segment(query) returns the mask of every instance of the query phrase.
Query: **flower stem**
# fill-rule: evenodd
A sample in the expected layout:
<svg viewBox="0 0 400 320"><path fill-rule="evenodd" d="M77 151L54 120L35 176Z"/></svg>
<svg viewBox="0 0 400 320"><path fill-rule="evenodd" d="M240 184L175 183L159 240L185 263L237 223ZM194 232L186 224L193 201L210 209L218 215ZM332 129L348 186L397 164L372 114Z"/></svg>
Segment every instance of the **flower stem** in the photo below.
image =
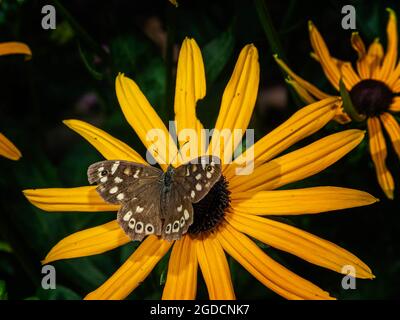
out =
<svg viewBox="0 0 400 320"><path fill-rule="evenodd" d="M286 60L283 48L280 41L276 30L273 24L267 7L264 0L254 0L255 5L256 9L259 19L260 23L265 34L270 47L274 54L278 54L284 61Z"/></svg>

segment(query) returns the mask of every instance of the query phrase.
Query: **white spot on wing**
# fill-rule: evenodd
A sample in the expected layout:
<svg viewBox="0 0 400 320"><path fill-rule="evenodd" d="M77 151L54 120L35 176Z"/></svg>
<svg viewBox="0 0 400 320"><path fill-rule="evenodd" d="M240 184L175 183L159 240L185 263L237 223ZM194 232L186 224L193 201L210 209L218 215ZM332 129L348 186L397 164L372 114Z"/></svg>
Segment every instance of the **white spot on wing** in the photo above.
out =
<svg viewBox="0 0 400 320"><path fill-rule="evenodd" d="M114 174L118 167L119 167L120 161L116 161L112 166L111 170L111 174Z"/></svg>
<svg viewBox="0 0 400 320"><path fill-rule="evenodd" d="M136 213L140 213L143 212L144 208L144 207L137 206L136 211Z"/></svg>
<svg viewBox="0 0 400 320"><path fill-rule="evenodd" d="M124 199L124 195L125 194L121 193L117 195L117 199L119 200L123 200Z"/></svg>
<svg viewBox="0 0 400 320"><path fill-rule="evenodd" d="M154 228L152 224L148 223L145 228L145 234L150 234L154 233Z"/></svg>
<svg viewBox="0 0 400 320"><path fill-rule="evenodd" d="M195 192L193 189L191 192L191 198L195 199L194 198L195 196Z"/></svg>
<svg viewBox="0 0 400 320"><path fill-rule="evenodd" d="M131 217L132 215L132 211L127 211L129 212L126 212L123 218L124 221L128 221Z"/></svg>
<svg viewBox="0 0 400 320"><path fill-rule="evenodd" d="M209 180L212 176L213 175L209 172L207 172L206 175Z"/></svg>
<svg viewBox="0 0 400 320"><path fill-rule="evenodd" d="M137 169L133 177L137 179L139 177L140 169Z"/></svg>
<svg viewBox="0 0 400 320"><path fill-rule="evenodd" d="M114 186L116 187L111 188L109 192L110 194L114 194L118 191L118 187Z"/></svg>
<svg viewBox="0 0 400 320"><path fill-rule="evenodd" d="M101 178L100 181L102 183L103 183L107 182L108 178L109 177L105 176Z"/></svg>
<svg viewBox="0 0 400 320"><path fill-rule="evenodd" d="M178 220L175 220L173 224L173 228L172 232L178 232L180 227L180 224Z"/></svg>
<svg viewBox="0 0 400 320"><path fill-rule="evenodd" d="M197 191L201 191L202 189L202 187L200 183L197 183L196 185L196 189Z"/></svg>
<svg viewBox="0 0 400 320"><path fill-rule="evenodd" d="M134 229L135 225L136 222L134 218L130 219L128 224L129 228Z"/></svg>
<svg viewBox="0 0 400 320"><path fill-rule="evenodd" d="M181 204L178 208L177 206L177 211L180 212L181 212L183 207Z"/></svg>
<svg viewBox="0 0 400 320"><path fill-rule="evenodd" d="M115 177L114 180L115 183L120 183L124 180L119 177Z"/></svg>
<svg viewBox="0 0 400 320"><path fill-rule="evenodd" d="M143 231L143 222L139 222L136 224L135 231L137 233L142 233Z"/></svg>
<svg viewBox="0 0 400 320"><path fill-rule="evenodd" d="M188 220L190 216L188 211L186 208L184 211L184 216L185 220Z"/></svg>
<svg viewBox="0 0 400 320"><path fill-rule="evenodd" d="M202 173L200 173L196 175L195 178L196 180L200 180L202 175L200 174Z"/></svg>

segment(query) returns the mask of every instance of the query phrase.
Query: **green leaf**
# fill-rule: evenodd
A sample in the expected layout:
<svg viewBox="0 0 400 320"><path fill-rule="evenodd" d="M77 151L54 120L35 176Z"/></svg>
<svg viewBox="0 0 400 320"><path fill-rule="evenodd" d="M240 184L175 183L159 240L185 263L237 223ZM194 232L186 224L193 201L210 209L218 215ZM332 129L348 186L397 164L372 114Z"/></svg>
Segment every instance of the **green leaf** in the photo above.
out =
<svg viewBox="0 0 400 320"><path fill-rule="evenodd" d="M12 253L10 252L12 252L12 248L11 247L7 242L1 241L0 242L0 252Z"/></svg>
<svg viewBox="0 0 400 320"><path fill-rule="evenodd" d="M339 82L340 90L340 94L342 98L343 106L344 111L355 121L360 122L365 120L367 116L359 114L352 103L350 95L346 88L342 79L340 79L340 84Z"/></svg>
<svg viewBox="0 0 400 320"><path fill-rule="evenodd" d="M6 300L8 299L8 295L6 289L6 285L4 281L2 280L0 280L0 300Z"/></svg>
<svg viewBox="0 0 400 320"><path fill-rule="evenodd" d="M76 293L72 290L68 288L61 285L57 285L56 289L47 289L49 290L39 289L37 292L35 297L31 297L30 299L36 299L36 297L40 299L41 300L81 300L81 297Z"/></svg>
<svg viewBox="0 0 400 320"><path fill-rule="evenodd" d="M229 60L231 58L234 47L235 39L232 32L231 27L229 29L205 45L202 50L204 58L206 78L208 83L209 84L213 83L218 77L221 73Z"/></svg>

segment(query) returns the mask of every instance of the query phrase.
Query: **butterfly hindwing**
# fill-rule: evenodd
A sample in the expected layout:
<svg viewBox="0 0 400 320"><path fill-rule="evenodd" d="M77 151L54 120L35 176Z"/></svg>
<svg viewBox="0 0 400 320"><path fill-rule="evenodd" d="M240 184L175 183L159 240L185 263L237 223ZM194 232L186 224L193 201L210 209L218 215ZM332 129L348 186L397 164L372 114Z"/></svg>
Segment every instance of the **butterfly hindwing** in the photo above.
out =
<svg viewBox="0 0 400 320"><path fill-rule="evenodd" d="M163 222L162 234L161 234L164 239L171 241L180 239L182 235L186 233L189 227L193 222L193 207L191 202L189 198L185 193L180 187L179 185L173 184L171 189L165 196L164 204L164 208L162 216Z"/></svg>
<svg viewBox="0 0 400 320"><path fill-rule="evenodd" d="M140 192L136 194L134 198L124 204L117 213L117 221L128 236L133 240L137 240L141 241L145 236L153 234L157 235L161 235L162 229L162 221L160 217L160 183L149 183L144 185Z"/></svg>
<svg viewBox="0 0 400 320"><path fill-rule="evenodd" d="M182 165L175 169L174 182L174 186L179 185L185 195L187 195L192 203L196 203L203 199L214 185L221 177L221 162L219 158L215 156L203 156L192 160L186 164Z"/></svg>

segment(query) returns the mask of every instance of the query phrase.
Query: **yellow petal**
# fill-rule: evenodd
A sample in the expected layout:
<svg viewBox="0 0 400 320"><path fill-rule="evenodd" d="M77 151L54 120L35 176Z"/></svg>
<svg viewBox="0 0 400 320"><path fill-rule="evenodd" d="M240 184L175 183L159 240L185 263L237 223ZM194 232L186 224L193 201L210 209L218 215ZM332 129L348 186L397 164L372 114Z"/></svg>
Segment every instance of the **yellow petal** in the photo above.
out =
<svg viewBox="0 0 400 320"><path fill-rule="evenodd" d="M190 300L195 299L197 287L197 271L198 265L196 253L196 248L192 239L187 234L180 240L175 242L169 261L167 280L163 292L162 300Z"/></svg>
<svg viewBox="0 0 400 320"><path fill-rule="evenodd" d="M350 62L345 62L341 65L341 69L340 69L342 74L343 80L347 90L351 90L354 85L355 85L362 80L360 78L354 70Z"/></svg>
<svg viewBox="0 0 400 320"><path fill-rule="evenodd" d="M88 294L85 298L87 300L120 300L126 298L134 289L140 285L153 269L159 261L169 250L173 243L171 242L160 239L155 236L150 236L145 239L135 251L119 269L104 283L97 289Z"/></svg>
<svg viewBox="0 0 400 320"><path fill-rule="evenodd" d="M387 26L387 45L386 54L383 60L381 69L379 74L379 78L385 81L393 71L397 62L398 41L397 26L397 20L395 12L391 9L386 9L389 13L389 20Z"/></svg>
<svg viewBox="0 0 400 320"><path fill-rule="evenodd" d="M246 150L245 153L236 159L235 163L228 168L226 175L229 179L236 175L236 168L241 165L242 159L246 159L248 155L253 155L250 160L254 159L254 164L255 168L276 156L297 142L314 133L324 126L336 116L339 99L332 97L320 101L307 106L298 111L280 126L272 131Z"/></svg>
<svg viewBox="0 0 400 320"><path fill-rule="evenodd" d="M400 63L398 63L396 67L392 73L390 73L386 82L387 85L391 88L394 93L398 93L400 90ZM399 97L394 97L397 98Z"/></svg>
<svg viewBox="0 0 400 320"><path fill-rule="evenodd" d="M201 123L197 118L196 113L196 103L206 95L206 85L204 65L201 52L195 40L187 38L183 41L179 56L177 70L175 97L175 101L174 105L175 111L175 117L178 135L179 138L179 133L183 134L182 129L194 129L197 133L197 139L201 139L201 130L203 127ZM180 140L181 145L186 142L192 143L196 143L195 150L197 150L197 155L189 155L189 159L183 159L184 162L201 155L205 152L203 145L205 145L205 141L193 141L188 137L183 137L184 141Z"/></svg>
<svg viewBox="0 0 400 320"><path fill-rule="evenodd" d="M84 138L98 150L107 160L124 160L146 164L145 160L135 151L123 142L113 137L109 134L83 121L77 120L64 120L63 123L73 130L79 134Z"/></svg>
<svg viewBox="0 0 400 320"><path fill-rule="evenodd" d="M63 239L54 246L42 262L43 265L58 260L89 256L102 253L113 249L123 245L131 241L129 237L124 232L119 225L117 221L112 221L105 224L74 233Z"/></svg>
<svg viewBox="0 0 400 320"><path fill-rule="evenodd" d="M15 145L6 137L1 133L0 134L0 156L3 156L11 160L18 160L22 157L21 153Z"/></svg>
<svg viewBox="0 0 400 320"><path fill-rule="evenodd" d="M220 110L209 148L209 152L219 156L224 164L228 163L236 147L240 142L242 136L247 128L249 122L254 108L258 90L260 68L259 70L258 54L257 49L252 45L247 45L242 49L230 80L225 89L223 96ZM242 132L239 136L235 135L234 129L238 129ZM225 128L227 133L225 136L222 132ZM222 138L223 142L220 141Z"/></svg>
<svg viewBox="0 0 400 320"><path fill-rule="evenodd" d="M243 176L236 176L231 179L230 184L231 188L236 192L269 190L275 189L292 182L298 181L313 175L325 169L337 161L357 146L362 140L364 136L364 132L359 130L348 130L330 135L302 148L268 162L256 168L251 175Z"/></svg>
<svg viewBox="0 0 400 320"><path fill-rule="evenodd" d="M123 74L119 74L116 79L116 91L118 100L125 117L145 146L148 151L157 161L164 170L168 167L168 163L174 159L177 154L177 148L175 143L164 124L134 81L126 77Z"/></svg>
<svg viewBox="0 0 400 320"><path fill-rule="evenodd" d="M354 276L361 278L365 278L370 279L374 278L369 267L354 255L342 248L328 241L289 225L261 217L236 213L226 216L229 223L239 231L244 233L266 244L281 250L288 252L316 265L344 274L348 273L346 266L352 266L355 272Z"/></svg>
<svg viewBox="0 0 400 320"><path fill-rule="evenodd" d="M274 55L275 60L285 73L286 73L294 80L298 83L300 87L304 88L304 90L308 91L311 95L318 99L322 99L330 97L329 95L318 89L318 88L307 81L300 77L296 74L276 55ZM296 90L299 94L300 96L300 92Z"/></svg>
<svg viewBox="0 0 400 320"><path fill-rule="evenodd" d="M387 113L383 113L380 117L381 120L392 142L393 147L395 151L399 158L400 158L400 127L398 123L394 117L391 114Z"/></svg>
<svg viewBox="0 0 400 320"><path fill-rule="evenodd" d="M3 42L5 43L0 43L0 56L3 55L18 54L22 54L26 55L28 59L32 56L32 53L30 49L26 44L18 42Z"/></svg>
<svg viewBox="0 0 400 320"><path fill-rule="evenodd" d="M372 44L370 46L368 50L367 57L367 62L369 66L370 70L370 77L374 79L378 79L379 78L379 74L381 62L383 58L384 51L382 46L378 39L376 38Z"/></svg>
<svg viewBox="0 0 400 320"><path fill-rule="evenodd" d="M390 106L389 110L393 112L400 112L400 97L394 97L392 104Z"/></svg>
<svg viewBox="0 0 400 320"><path fill-rule="evenodd" d="M351 44L353 48L357 53L359 58L363 58L366 53L366 48L364 43L358 32L353 32L351 36Z"/></svg>
<svg viewBox="0 0 400 320"><path fill-rule="evenodd" d="M374 117L368 119L368 125L369 143L371 156L374 163L378 181L381 187L389 199L393 199L394 183L393 177L389 171L386 166L387 149L379 119Z"/></svg>
<svg viewBox="0 0 400 320"><path fill-rule="evenodd" d="M261 191L253 194L246 193L233 193L231 196L232 201L230 206L237 212L248 214L263 215L289 215L312 214L367 205L374 203L379 200L365 192L357 190L337 187L312 187L310 188L287 190Z"/></svg>
<svg viewBox="0 0 400 320"><path fill-rule="evenodd" d="M291 79L292 78L287 78L286 81L297 93L300 97L306 104L310 104L316 102L316 99L305 89L297 82L296 81Z"/></svg>
<svg viewBox="0 0 400 320"><path fill-rule="evenodd" d="M223 250L220 244L213 233L200 239L195 239L194 243L196 247L196 252L198 260L208 291L210 300L228 300L235 299L234 289L231 280L230 270Z"/></svg>
<svg viewBox="0 0 400 320"><path fill-rule="evenodd" d="M339 70L336 63L332 58L326 45L322 37L317 29L310 20L309 25L309 31L311 44L320 62L322 68L329 81L333 85L336 90L339 90L340 71Z"/></svg>
<svg viewBox="0 0 400 320"><path fill-rule="evenodd" d="M287 299L333 299L328 293L322 290L308 281L298 276L270 258L252 241L247 237L228 224L218 233L218 239L226 252L246 269L250 273L263 284L278 294Z"/></svg>
<svg viewBox="0 0 400 320"><path fill-rule="evenodd" d="M369 78L370 74L369 66L366 60L366 48L364 43L358 32L353 32L351 38L351 42L352 46L356 51L358 55L357 66L357 70L360 77L360 78L364 79Z"/></svg>
<svg viewBox="0 0 400 320"><path fill-rule="evenodd" d="M23 190L23 192L26 198L35 206L46 211L67 211L86 212L109 211L117 211L120 206L107 203L100 197L96 190L96 186L83 186L85 187L65 188L32 189Z"/></svg>

